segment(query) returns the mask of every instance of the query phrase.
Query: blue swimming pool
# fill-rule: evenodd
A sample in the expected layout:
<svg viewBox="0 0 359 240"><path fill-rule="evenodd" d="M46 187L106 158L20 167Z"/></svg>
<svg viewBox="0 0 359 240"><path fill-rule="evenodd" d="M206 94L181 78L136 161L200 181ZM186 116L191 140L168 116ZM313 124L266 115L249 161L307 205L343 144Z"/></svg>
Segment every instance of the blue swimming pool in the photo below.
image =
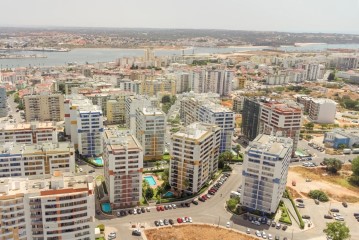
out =
<svg viewBox="0 0 359 240"><path fill-rule="evenodd" d="M155 179L151 176L145 176L144 179L148 182L150 186L155 186L156 184L156 183Z"/></svg>
<svg viewBox="0 0 359 240"><path fill-rule="evenodd" d="M166 192L163 196L164 197L169 197L167 198L172 197L175 195L171 192L170 191Z"/></svg>
<svg viewBox="0 0 359 240"><path fill-rule="evenodd" d="M111 207L110 203L102 203L101 205L103 212L107 213L111 212Z"/></svg>
<svg viewBox="0 0 359 240"><path fill-rule="evenodd" d="M103 165L103 159L100 157L98 157L93 160L96 164Z"/></svg>

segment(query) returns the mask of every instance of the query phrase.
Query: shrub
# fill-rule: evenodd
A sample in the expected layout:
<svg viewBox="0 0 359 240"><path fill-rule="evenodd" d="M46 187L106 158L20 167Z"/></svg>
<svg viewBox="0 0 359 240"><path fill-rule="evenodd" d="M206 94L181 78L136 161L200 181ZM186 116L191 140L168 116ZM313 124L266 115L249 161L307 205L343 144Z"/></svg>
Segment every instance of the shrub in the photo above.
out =
<svg viewBox="0 0 359 240"><path fill-rule="evenodd" d="M105 229L105 228L104 224L101 224L97 226L100 230L102 233Z"/></svg>
<svg viewBox="0 0 359 240"><path fill-rule="evenodd" d="M319 190L311 190L308 195L309 197L313 199L317 199L322 202L326 202L330 200L329 199L328 197L323 191Z"/></svg>

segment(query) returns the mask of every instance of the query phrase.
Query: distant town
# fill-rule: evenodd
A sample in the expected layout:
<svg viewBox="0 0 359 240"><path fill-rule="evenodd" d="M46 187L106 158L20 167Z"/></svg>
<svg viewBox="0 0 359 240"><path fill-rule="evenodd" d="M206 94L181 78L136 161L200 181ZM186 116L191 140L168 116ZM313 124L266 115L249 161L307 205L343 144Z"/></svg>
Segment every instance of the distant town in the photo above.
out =
<svg viewBox="0 0 359 240"><path fill-rule="evenodd" d="M354 239L359 239L359 93L359 44L359 35L206 30L61 28L52 30L25 28L0 28L0 177L1 239L140 239L159 240L185 233L175 226L188 225L188 234L202 234L203 240L214 234L228 234L228 239L327 239L330 224L341 223ZM144 52L134 56L118 57L108 61L96 61L96 55L86 63L78 63L72 58L60 65L47 62L47 53L65 54L79 48L138 48ZM17 66L9 60L44 59L45 64L29 64ZM209 49L207 53L185 53L183 49L196 47ZM180 54L156 54L156 49L178 49ZM220 52L216 48L245 47L244 51ZM302 46L313 46L324 43L337 46L300 50ZM296 51L278 49L284 45L299 47Z"/></svg>

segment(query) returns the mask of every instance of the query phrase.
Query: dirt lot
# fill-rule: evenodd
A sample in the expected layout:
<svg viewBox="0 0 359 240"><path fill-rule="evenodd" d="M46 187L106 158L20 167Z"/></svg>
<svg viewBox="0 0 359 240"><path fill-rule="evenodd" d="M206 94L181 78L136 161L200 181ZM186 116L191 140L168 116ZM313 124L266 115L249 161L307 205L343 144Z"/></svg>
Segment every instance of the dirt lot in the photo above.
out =
<svg viewBox="0 0 359 240"><path fill-rule="evenodd" d="M327 193L329 197L336 201L359 202L359 188L353 186L348 183L346 179L350 176L351 172L349 170L348 165L344 165L343 169L340 173L340 175L328 175L324 169L320 167L314 168L294 167L290 168L288 176L287 185L291 187L294 191L303 196L307 196L310 190L322 190ZM296 181L296 185L294 188L291 184L294 179ZM309 182L306 182L307 177L313 181Z"/></svg>
<svg viewBox="0 0 359 240"><path fill-rule="evenodd" d="M201 224L193 224L189 225L185 224L183 225L177 225L173 227L168 227L153 229L145 230L145 233L148 240L209 240L257 240L257 238L224 228Z"/></svg>

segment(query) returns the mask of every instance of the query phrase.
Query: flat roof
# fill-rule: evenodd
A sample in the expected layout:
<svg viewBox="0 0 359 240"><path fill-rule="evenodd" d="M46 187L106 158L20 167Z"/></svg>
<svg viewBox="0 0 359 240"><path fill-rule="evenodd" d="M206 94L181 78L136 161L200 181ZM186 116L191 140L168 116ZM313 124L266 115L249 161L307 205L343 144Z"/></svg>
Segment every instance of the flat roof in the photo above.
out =
<svg viewBox="0 0 359 240"><path fill-rule="evenodd" d="M54 122L32 122L30 123L12 123L0 124L0 130L6 131L17 130L22 130L41 129L52 129L56 128Z"/></svg>
<svg viewBox="0 0 359 240"><path fill-rule="evenodd" d="M277 137L269 135L263 134L259 134L249 145L248 147L250 151L251 150L264 152L275 155L279 156L282 159L293 144L293 140L289 138L281 137Z"/></svg>
<svg viewBox="0 0 359 240"><path fill-rule="evenodd" d="M55 143L47 142L39 144L25 145L26 144L8 142L3 145L0 146L0 155L7 154L14 155L19 154L28 155L36 153L47 153L51 154L53 152L57 153L58 152L65 152L74 151L74 149L71 143L69 142L61 142Z"/></svg>
<svg viewBox="0 0 359 240"><path fill-rule="evenodd" d="M119 150L133 149L138 148L136 149L142 150L142 146L141 145L135 137L135 136L130 133L130 130L125 130L109 129L104 131L104 136L107 146L108 150L114 151Z"/></svg>

